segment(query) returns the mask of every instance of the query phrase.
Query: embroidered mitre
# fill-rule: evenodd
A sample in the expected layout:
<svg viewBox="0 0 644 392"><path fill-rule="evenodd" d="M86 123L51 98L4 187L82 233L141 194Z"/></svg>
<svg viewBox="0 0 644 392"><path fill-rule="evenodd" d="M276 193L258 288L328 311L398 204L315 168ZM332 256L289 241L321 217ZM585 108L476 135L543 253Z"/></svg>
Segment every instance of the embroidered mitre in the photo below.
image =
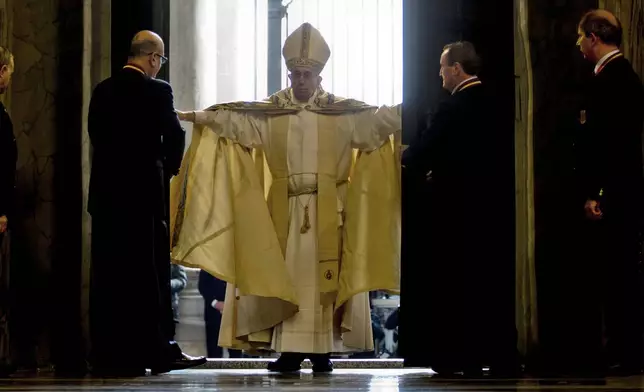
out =
<svg viewBox="0 0 644 392"><path fill-rule="evenodd" d="M291 34L285 41L283 49L283 56L289 71L296 67L308 67L313 68L318 74L322 71L326 64L330 56L330 49L320 32L309 23L304 23Z"/></svg>

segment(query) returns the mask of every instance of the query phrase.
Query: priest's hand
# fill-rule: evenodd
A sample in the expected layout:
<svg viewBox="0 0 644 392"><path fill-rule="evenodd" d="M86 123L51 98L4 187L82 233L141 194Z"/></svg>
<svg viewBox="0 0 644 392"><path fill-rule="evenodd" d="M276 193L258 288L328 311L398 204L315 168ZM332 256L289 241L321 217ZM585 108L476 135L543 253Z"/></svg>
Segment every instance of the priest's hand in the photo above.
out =
<svg viewBox="0 0 644 392"><path fill-rule="evenodd" d="M3 233L7 231L8 222L8 218L5 216L0 216L0 233Z"/></svg>
<svg viewBox="0 0 644 392"><path fill-rule="evenodd" d="M586 216L588 219L596 221L596 220L600 220L603 216L603 212L601 211L600 204L598 201L594 200L587 200L585 204L585 210Z"/></svg>

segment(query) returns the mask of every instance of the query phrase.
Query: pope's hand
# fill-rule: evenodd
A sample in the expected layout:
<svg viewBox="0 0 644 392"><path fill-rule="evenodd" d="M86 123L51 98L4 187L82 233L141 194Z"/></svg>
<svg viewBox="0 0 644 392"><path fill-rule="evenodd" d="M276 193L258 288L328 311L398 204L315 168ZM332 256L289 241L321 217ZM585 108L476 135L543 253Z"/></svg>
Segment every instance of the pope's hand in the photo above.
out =
<svg viewBox="0 0 644 392"><path fill-rule="evenodd" d="M175 111L180 121L191 121L192 113L193 112L188 112L176 110Z"/></svg>

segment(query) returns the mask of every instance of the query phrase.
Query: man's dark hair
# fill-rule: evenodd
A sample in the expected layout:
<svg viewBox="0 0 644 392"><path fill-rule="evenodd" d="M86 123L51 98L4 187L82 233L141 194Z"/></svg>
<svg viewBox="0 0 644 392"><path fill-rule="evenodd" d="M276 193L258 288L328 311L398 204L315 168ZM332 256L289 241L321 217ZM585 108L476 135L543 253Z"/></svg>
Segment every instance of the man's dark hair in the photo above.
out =
<svg viewBox="0 0 644 392"><path fill-rule="evenodd" d="M447 52L446 57L448 65L452 66L456 63L460 64L465 72L470 75L478 75L481 67L481 60L477 53L473 44L467 41L459 41L446 45L442 50Z"/></svg>
<svg viewBox="0 0 644 392"><path fill-rule="evenodd" d="M586 37L590 37L592 33L597 36L603 43L610 45L621 46L622 43L623 31L621 23L619 19L615 18L617 24L615 25L605 17L598 14L597 10L593 10L586 13L582 18L578 26L580 31L583 32Z"/></svg>
<svg viewBox="0 0 644 392"><path fill-rule="evenodd" d="M132 58L149 55L151 53L159 51L159 45L155 41L149 40L136 40L131 42L129 57Z"/></svg>

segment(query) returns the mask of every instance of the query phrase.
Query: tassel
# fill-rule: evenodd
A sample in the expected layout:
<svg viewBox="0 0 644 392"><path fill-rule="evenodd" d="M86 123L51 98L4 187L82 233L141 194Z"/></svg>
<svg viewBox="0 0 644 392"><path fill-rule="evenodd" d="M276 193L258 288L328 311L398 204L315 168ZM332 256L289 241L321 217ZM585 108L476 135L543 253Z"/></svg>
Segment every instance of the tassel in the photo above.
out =
<svg viewBox="0 0 644 392"><path fill-rule="evenodd" d="M307 233L311 227L309 217L309 207L308 205L304 207L304 218L303 223L300 230L300 233L303 234Z"/></svg>

